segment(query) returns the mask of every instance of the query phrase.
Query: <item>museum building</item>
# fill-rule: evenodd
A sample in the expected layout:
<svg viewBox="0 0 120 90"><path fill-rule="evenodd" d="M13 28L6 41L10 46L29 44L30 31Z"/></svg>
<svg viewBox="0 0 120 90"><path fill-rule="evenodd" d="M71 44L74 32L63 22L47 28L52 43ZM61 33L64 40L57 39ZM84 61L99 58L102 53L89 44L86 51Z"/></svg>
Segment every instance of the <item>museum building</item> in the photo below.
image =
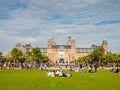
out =
<svg viewBox="0 0 120 90"><path fill-rule="evenodd" d="M81 57L86 56L92 52L93 52L94 49L98 48L103 47L105 51L105 54L109 53L108 52L108 45L107 40L103 40L102 44L98 46L98 45L95 44L95 43L90 46L92 47L83 47L85 48L77 47L76 44L75 38L74 40L71 36L68 36L68 38L67 43L62 45L56 44L54 37L50 37L52 38L48 39L48 42L47 47L41 48L40 49L42 53L43 54L47 55L50 59L52 62L71 62L75 60L79 57ZM23 52L25 54L32 49L32 48L31 44L27 43L28 44L23 45L19 43L16 44L16 48L17 48ZM7 56L10 56L10 54L9 52Z"/></svg>

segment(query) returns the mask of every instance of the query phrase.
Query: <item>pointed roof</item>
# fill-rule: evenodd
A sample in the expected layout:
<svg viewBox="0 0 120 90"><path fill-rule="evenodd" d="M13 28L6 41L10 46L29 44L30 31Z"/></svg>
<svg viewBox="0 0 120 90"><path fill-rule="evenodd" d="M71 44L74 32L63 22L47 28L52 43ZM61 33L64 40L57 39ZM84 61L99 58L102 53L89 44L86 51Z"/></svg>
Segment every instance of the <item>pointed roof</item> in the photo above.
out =
<svg viewBox="0 0 120 90"><path fill-rule="evenodd" d="M16 47L20 47L21 45L21 43L17 42L16 45Z"/></svg>
<svg viewBox="0 0 120 90"><path fill-rule="evenodd" d="M106 39L104 39L102 43L102 45L108 45L108 43Z"/></svg>

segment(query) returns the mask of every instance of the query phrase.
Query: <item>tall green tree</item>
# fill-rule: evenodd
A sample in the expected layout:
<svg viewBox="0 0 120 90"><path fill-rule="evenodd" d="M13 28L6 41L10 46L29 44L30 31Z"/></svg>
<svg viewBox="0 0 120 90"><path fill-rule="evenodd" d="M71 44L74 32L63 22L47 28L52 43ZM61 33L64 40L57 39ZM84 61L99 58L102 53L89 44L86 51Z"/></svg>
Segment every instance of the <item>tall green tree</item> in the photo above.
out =
<svg viewBox="0 0 120 90"><path fill-rule="evenodd" d="M10 59L5 57L5 55L4 57L2 52L0 52L0 62L4 62L2 63L10 61Z"/></svg>
<svg viewBox="0 0 120 90"><path fill-rule="evenodd" d="M23 56L19 56L19 62L23 63L26 59L26 56L22 55Z"/></svg>
<svg viewBox="0 0 120 90"><path fill-rule="evenodd" d="M120 60L119 54L112 54L113 61L115 62L119 62Z"/></svg>
<svg viewBox="0 0 120 90"><path fill-rule="evenodd" d="M0 61L2 58L2 52L0 52Z"/></svg>
<svg viewBox="0 0 120 90"><path fill-rule="evenodd" d="M21 62L21 59L24 59L20 57L23 57L23 55L22 51L16 48L13 48L11 53L12 57L12 58L14 61L18 61Z"/></svg>
<svg viewBox="0 0 120 90"><path fill-rule="evenodd" d="M32 48L32 49L28 54L28 59L32 59L34 61L41 62L42 60L42 55L41 51L39 47L34 47L36 48Z"/></svg>
<svg viewBox="0 0 120 90"><path fill-rule="evenodd" d="M0 53L0 62L2 62L3 57L3 53L1 51Z"/></svg>
<svg viewBox="0 0 120 90"><path fill-rule="evenodd" d="M104 49L102 48L96 48L90 55L91 58L93 62L102 62L105 54L104 53Z"/></svg>
<svg viewBox="0 0 120 90"><path fill-rule="evenodd" d="M119 64L120 62L120 54L118 54L119 59L118 60Z"/></svg>
<svg viewBox="0 0 120 90"><path fill-rule="evenodd" d="M42 55L42 62L46 62L50 61L49 57L45 55Z"/></svg>
<svg viewBox="0 0 120 90"><path fill-rule="evenodd" d="M91 60L90 55L86 55L88 56L80 57L79 57L77 61L80 62L91 62Z"/></svg>
<svg viewBox="0 0 120 90"><path fill-rule="evenodd" d="M113 55L112 54L108 54L104 56L103 61L103 62L110 63L114 62L113 59Z"/></svg>
<svg viewBox="0 0 120 90"><path fill-rule="evenodd" d="M105 54L104 62L107 62L111 63L120 62L120 54L107 54L106 56Z"/></svg>

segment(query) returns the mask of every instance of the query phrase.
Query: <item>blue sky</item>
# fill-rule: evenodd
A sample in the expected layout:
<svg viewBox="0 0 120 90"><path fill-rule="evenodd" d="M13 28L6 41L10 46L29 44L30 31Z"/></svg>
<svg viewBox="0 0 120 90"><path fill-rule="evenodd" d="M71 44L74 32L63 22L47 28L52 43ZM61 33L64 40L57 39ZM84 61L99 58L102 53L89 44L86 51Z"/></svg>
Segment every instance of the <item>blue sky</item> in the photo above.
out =
<svg viewBox="0 0 120 90"><path fill-rule="evenodd" d="M103 39L107 39L109 44L109 49L114 53L120 53L120 41L119 43L120 37L120 0L0 0L0 51L4 53L4 55L13 48L15 47L17 41L23 44L27 43L31 43L33 47L39 46L40 47L47 47L47 43L48 39L53 35L55 39L57 44L66 44L68 36L72 36L76 41L77 45L77 47L90 47L92 43L96 43L100 46L103 40Z"/></svg>

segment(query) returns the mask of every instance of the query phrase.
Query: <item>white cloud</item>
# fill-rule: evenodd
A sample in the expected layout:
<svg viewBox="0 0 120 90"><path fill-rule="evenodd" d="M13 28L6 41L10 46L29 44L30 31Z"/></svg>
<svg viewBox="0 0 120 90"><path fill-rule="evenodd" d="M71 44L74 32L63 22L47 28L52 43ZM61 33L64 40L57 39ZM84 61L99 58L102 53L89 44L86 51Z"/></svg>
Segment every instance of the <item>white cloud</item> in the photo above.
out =
<svg viewBox="0 0 120 90"><path fill-rule="evenodd" d="M92 4L94 4L98 1L96 0L85 0L88 2Z"/></svg>
<svg viewBox="0 0 120 90"><path fill-rule="evenodd" d="M20 4L21 5L16 8L8 11L7 12L9 15L9 19L4 20L0 20L0 33L1 49L4 53L4 51L2 48L6 49L6 50L13 47L16 43L18 41L22 43L30 42L35 46L45 46L47 43L48 38L53 35L56 39L56 42L64 44L64 42L66 42L68 36L70 35L76 39L76 43L80 46L89 46L93 43L95 42L99 44L101 44L103 39L106 38L108 39L110 43L111 49L115 49L115 51L120 53L120 50L119 50L115 48L119 48L120 44L119 42L118 42L120 38L119 33L119 28L120 24L114 24L98 26L95 26L95 24L104 21L115 20L119 20L120 18L119 4L120 2L118 0L117 3L116 3L111 0L99 0L101 1L95 0L59 0L61 1L55 0L19 0Z"/></svg>

